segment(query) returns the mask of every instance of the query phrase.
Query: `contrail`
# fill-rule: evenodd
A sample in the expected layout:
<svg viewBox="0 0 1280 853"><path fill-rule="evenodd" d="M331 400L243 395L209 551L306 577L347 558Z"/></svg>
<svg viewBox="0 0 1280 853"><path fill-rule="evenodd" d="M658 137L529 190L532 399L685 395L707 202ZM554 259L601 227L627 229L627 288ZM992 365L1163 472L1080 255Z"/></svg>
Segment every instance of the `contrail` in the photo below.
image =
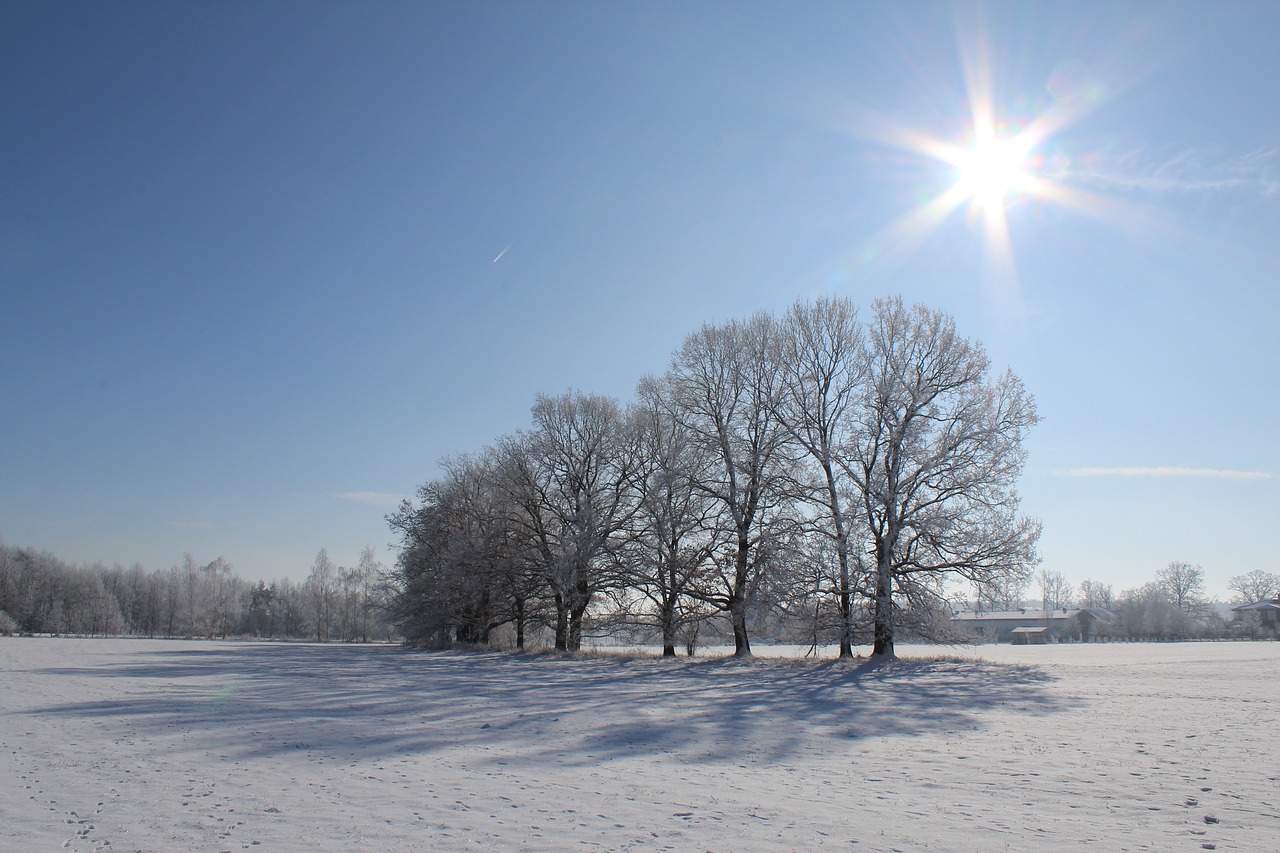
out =
<svg viewBox="0 0 1280 853"><path fill-rule="evenodd" d="M506 245L494 258L492 263L496 263L508 252L511 247L510 245Z"/></svg>

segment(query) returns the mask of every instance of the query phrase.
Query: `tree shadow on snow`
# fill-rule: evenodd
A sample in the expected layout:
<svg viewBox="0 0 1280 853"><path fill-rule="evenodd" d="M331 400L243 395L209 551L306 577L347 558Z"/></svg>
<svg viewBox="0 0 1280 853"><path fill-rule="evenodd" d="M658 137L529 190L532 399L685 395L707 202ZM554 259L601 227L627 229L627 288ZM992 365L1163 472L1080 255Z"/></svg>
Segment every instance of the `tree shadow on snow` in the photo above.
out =
<svg viewBox="0 0 1280 853"><path fill-rule="evenodd" d="M976 660L900 660L877 666L834 661L756 660L584 659L478 652L422 652L393 647L246 643L228 643L130 653L122 665L44 670L50 674L120 678L112 699L46 707L32 713L90 717L143 736L182 734L181 747L247 758L301 751L338 760L377 759L467 749L470 761L505 763L532 761L588 765L625 757L674 756L683 762L786 761L811 750L873 738L967 732L1001 723L1001 715L1048 716L1076 707L1079 701L1053 688L1054 679L1034 666L1003 665Z"/></svg>

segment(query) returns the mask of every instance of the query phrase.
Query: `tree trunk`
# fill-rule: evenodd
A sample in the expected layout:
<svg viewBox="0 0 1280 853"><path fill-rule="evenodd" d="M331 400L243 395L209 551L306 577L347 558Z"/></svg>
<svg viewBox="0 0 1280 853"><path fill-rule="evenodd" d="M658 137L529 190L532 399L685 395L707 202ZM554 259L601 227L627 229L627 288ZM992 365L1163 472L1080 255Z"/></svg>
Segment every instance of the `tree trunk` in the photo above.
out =
<svg viewBox="0 0 1280 853"><path fill-rule="evenodd" d="M567 644L567 650L576 652L581 650L582 638L582 619L585 608L580 609L575 607L570 614L568 643Z"/></svg>
<svg viewBox="0 0 1280 853"><path fill-rule="evenodd" d="M874 638L873 657L892 660L895 656L892 593L893 582L892 573L886 557L882 556L878 562L874 620Z"/></svg>
<svg viewBox="0 0 1280 853"><path fill-rule="evenodd" d="M574 587L574 593L570 613L568 651L581 651L583 620L592 597L592 591L587 582L583 580L578 580Z"/></svg>
<svg viewBox="0 0 1280 853"><path fill-rule="evenodd" d="M740 527L738 534L738 546L735 565L734 587L729 607L735 644L735 657L748 657L752 656L747 628L745 595L747 591L749 578L749 553L750 543L746 532Z"/></svg>
<svg viewBox="0 0 1280 853"><path fill-rule="evenodd" d="M663 657L675 657L676 626L675 621L675 604L672 597L665 596L661 612L661 620L663 643Z"/></svg>
<svg viewBox="0 0 1280 853"><path fill-rule="evenodd" d="M851 585L848 561L848 541L845 529L843 514L840 507L839 494L833 469L830 462L823 460L822 465L827 485L828 499L832 513L840 575L839 597L841 632L839 658L849 658L853 657L852 642L853 626Z"/></svg>
<svg viewBox="0 0 1280 853"><path fill-rule="evenodd" d="M490 589L486 586L482 592L477 617L476 633L478 642L483 645L488 646L490 642L491 622L490 614L492 602Z"/></svg>
<svg viewBox="0 0 1280 853"><path fill-rule="evenodd" d="M569 645L569 613L563 596L560 592L556 592L554 598L556 610L555 651L568 651Z"/></svg>
<svg viewBox="0 0 1280 853"><path fill-rule="evenodd" d="M744 609L739 606L731 611L731 616L735 647L735 657L751 657L752 653L748 636Z"/></svg>
<svg viewBox="0 0 1280 853"><path fill-rule="evenodd" d="M837 546L840 569L840 586L839 597L841 632L839 658L846 659L853 657L853 647L852 643L853 629L852 596L848 559L848 550L847 537L843 534L842 526L838 525L838 538Z"/></svg>
<svg viewBox="0 0 1280 853"><path fill-rule="evenodd" d="M514 603L516 630L516 650L523 650L525 646L525 600L522 598L517 598Z"/></svg>
<svg viewBox="0 0 1280 853"><path fill-rule="evenodd" d="M852 602L848 582L847 568L842 566L842 581L840 595L841 625L842 632L840 643L839 657L845 659L853 657L852 634L852 615L851 608Z"/></svg>

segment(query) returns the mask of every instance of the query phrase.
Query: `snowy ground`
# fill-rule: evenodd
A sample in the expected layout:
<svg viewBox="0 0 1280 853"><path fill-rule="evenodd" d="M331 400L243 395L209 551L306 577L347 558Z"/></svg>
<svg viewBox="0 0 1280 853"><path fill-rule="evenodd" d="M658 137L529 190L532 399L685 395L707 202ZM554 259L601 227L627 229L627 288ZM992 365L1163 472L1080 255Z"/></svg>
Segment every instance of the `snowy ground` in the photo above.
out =
<svg viewBox="0 0 1280 853"><path fill-rule="evenodd" d="M555 850L582 849L955 851L1044 850L1275 850L1280 843L1280 643L1249 643L899 649L900 653L961 655L959 661L907 661L875 670L814 660L558 659L536 656L412 652L393 647L0 637L0 850Z"/></svg>

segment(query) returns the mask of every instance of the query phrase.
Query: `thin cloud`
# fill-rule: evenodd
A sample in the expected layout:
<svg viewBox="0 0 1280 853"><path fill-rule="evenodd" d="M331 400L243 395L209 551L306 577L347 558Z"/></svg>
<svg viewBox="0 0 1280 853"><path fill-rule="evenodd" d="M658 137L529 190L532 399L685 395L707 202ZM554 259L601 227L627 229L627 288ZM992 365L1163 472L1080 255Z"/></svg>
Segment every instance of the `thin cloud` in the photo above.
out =
<svg viewBox="0 0 1280 853"><path fill-rule="evenodd" d="M353 502L381 508L395 508L401 503L402 496L388 493L366 492L346 492L334 494L333 497L341 500Z"/></svg>
<svg viewBox="0 0 1280 853"><path fill-rule="evenodd" d="M215 525L209 522L197 521L172 520L168 522L168 526L177 529L212 529Z"/></svg>
<svg viewBox="0 0 1280 853"><path fill-rule="evenodd" d="M1280 147L1258 148L1245 154L1224 158L1212 152L1194 149L1152 160L1139 153L1121 157L1108 164L1098 162L1081 166L1067 165L1046 170L1051 179L1109 190L1169 193L1243 192L1270 198L1280 197Z"/></svg>
<svg viewBox="0 0 1280 853"><path fill-rule="evenodd" d="M1166 478L1170 477L1211 479L1246 480L1277 479L1277 475L1269 472L1203 468L1177 467L1086 467L1071 469L1066 472L1070 477L1122 477L1126 478L1141 477Z"/></svg>

